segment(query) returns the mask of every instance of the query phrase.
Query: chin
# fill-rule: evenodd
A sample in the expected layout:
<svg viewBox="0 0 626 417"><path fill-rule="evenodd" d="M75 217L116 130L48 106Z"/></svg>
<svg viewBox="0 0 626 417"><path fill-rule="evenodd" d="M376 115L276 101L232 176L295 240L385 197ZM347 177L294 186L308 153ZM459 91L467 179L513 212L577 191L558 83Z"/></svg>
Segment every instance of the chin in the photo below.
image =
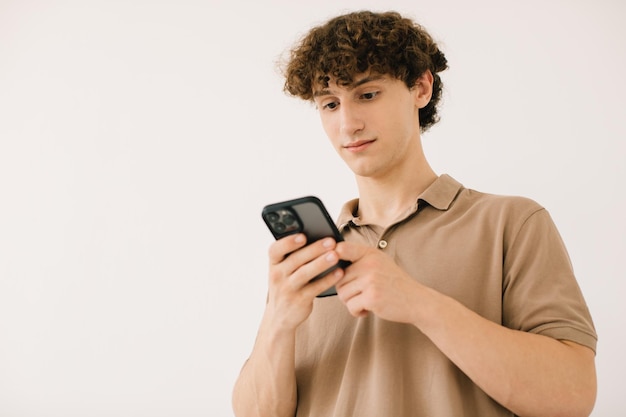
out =
<svg viewBox="0 0 626 417"><path fill-rule="evenodd" d="M383 171L380 166L376 166L369 161L365 160L365 158L362 158L358 161L351 161L343 160L346 164L353 173L355 175L361 177L373 177L377 176Z"/></svg>
<svg viewBox="0 0 626 417"><path fill-rule="evenodd" d="M378 171L369 167L357 167L355 168L351 168L352 172L357 176L367 178L372 178L377 176Z"/></svg>

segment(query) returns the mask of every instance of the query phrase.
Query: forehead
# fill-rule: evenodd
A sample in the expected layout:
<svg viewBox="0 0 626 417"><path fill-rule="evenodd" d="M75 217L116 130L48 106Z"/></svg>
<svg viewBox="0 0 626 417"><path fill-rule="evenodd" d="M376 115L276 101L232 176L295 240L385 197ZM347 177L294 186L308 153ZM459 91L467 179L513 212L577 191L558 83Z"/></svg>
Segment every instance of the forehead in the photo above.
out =
<svg viewBox="0 0 626 417"><path fill-rule="evenodd" d="M354 76L351 82L347 83L344 83L332 77L326 77L326 85L324 85L320 82L315 86L313 86L313 98L331 94L337 90L354 90L360 86L371 82L378 81L384 82L388 80L390 76L382 74L362 73Z"/></svg>

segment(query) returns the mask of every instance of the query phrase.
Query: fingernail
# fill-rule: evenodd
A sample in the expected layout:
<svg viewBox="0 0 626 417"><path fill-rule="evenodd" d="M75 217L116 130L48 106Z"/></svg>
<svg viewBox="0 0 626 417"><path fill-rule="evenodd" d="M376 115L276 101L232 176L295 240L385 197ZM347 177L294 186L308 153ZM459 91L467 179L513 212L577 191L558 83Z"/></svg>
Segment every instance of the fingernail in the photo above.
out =
<svg viewBox="0 0 626 417"><path fill-rule="evenodd" d="M337 259L335 254L333 253L335 252L328 253L325 259L329 262L335 262Z"/></svg>
<svg viewBox="0 0 626 417"><path fill-rule="evenodd" d="M302 243L306 240L305 239L303 235L300 234L296 236L294 240L296 244L297 243Z"/></svg>
<svg viewBox="0 0 626 417"><path fill-rule="evenodd" d="M323 246L326 248L330 248L333 247L334 241L331 239L325 239L323 242Z"/></svg>

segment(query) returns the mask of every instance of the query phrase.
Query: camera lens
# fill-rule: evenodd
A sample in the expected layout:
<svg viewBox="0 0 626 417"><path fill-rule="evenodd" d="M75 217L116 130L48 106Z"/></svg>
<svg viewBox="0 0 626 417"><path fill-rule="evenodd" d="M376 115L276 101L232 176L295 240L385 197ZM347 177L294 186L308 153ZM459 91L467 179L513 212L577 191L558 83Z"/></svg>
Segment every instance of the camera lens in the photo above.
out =
<svg viewBox="0 0 626 417"><path fill-rule="evenodd" d="M277 213L273 212L272 212L268 214L267 215L266 217L269 222L275 222L279 220L279 216Z"/></svg>
<svg viewBox="0 0 626 417"><path fill-rule="evenodd" d="M273 223L273 227L276 232L280 233L284 232L286 228L285 224L280 222L275 222L277 223Z"/></svg>
<svg viewBox="0 0 626 417"><path fill-rule="evenodd" d="M292 225L295 221L295 219L292 215L288 214L287 214L283 217L282 221L288 226Z"/></svg>

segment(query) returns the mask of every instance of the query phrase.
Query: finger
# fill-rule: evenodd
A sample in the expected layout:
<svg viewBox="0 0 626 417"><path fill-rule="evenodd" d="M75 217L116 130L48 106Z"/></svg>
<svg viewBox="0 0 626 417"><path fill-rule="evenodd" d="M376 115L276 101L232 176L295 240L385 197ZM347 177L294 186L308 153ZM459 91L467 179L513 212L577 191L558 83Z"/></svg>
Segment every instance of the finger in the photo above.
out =
<svg viewBox="0 0 626 417"><path fill-rule="evenodd" d="M360 294L361 290L353 274L346 272L343 277L336 285L336 287L339 299L345 304L346 304L354 297Z"/></svg>
<svg viewBox="0 0 626 417"><path fill-rule="evenodd" d="M288 254L306 245L306 236L300 233L300 234L291 235L277 240L270 245L268 253L269 254L270 264L275 265L283 261Z"/></svg>
<svg viewBox="0 0 626 417"><path fill-rule="evenodd" d="M358 278L358 274L354 269L348 268L345 273L342 279L335 285L338 297L354 317L362 317L367 316L369 312L364 305L366 299L363 293L363 280Z"/></svg>
<svg viewBox="0 0 626 417"><path fill-rule="evenodd" d="M369 312L364 306L362 302L363 297L360 293L359 295L353 297L345 303L346 306L350 314L355 317L363 317L368 316Z"/></svg>
<svg viewBox="0 0 626 417"><path fill-rule="evenodd" d="M332 238L325 238L312 243L289 254L289 256L283 262L285 266L286 270L290 274L302 267L302 266L311 262L315 259L330 251L334 250L336 243ZM317 274L311 276L311 278L316 275ZM318 272L323 272L323 270Z"/></svg>
<svg viewBox="0 0 626 417"><path fill-rule="evenodd" d="M349 242L344 241L337 244L336 250L342 260L353 262L353 263L364 257L370 248L366 246Z"/></svg>
<svg viewBox="0 0 626 417"><path fill-rule="evenodd" d="M288 258L285 263L291 262L293 257L293 261L297 266L290 279L295 287L304 287L313 279L338 264L339 258L337 254L334 250L328 250L323 244L318 248L305 248L295 253ZM316 254L316 258L309 259L310 254Z"/></svg>
<svg viewBox="0 0 626 417"><path fill-rule="evenodd" d="M316 296L325 291L334 285L342 278L344 274L344 270L341 268L337 268L327 274L323 277L317 280L311 282L306 286L307 296Z"/></svg>

